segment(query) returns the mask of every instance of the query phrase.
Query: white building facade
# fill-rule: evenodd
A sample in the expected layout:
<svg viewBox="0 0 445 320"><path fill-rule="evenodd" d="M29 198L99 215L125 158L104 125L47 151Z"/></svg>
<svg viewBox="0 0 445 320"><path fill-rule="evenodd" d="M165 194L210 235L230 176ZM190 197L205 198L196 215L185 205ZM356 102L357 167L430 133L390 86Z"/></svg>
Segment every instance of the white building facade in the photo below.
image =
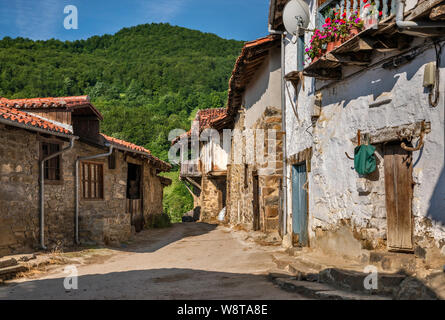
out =
<svg viewBox="0 0 445 320"><path fill-rule="evenodd" d="M377 29L360 33L366 43L367 32L378 32L372 39L395 40L396 47L381 45L378 40L365 49L366 61L351 62L350 56L340 46L334 54L319 63L319 68L307 61L302 69L301 55L302 49L295 36L285 34L283 43L284 53L284 73L290 81L285 81L286 155L287 195L283 222L287 232L284 243L300 246L318 247L324 250L349 256L359 256L363 249L414 252L422 251L433 254L445 249L444 95L445 73L444 63L439 65L440 79L438 104L434 107L429 100L430 91L435 89L423 87L425 71L429 63L445 61L445 51L435 54L444 43L444 39L419 26L415 34L397 26L395 16L390 16L389 8L384 9L389 11ZM359 142L363 144L369 143L375 147L376 169L372 174L361 176L354 170L354 161L350 160ZM281 19L282 9L287 1L272 0L269 22L272 32L284 32ZM415 0L406 2L405 16L417 22L416 11L425 10L420 16L423 22L433 8ZM308 29L318 27L320 1L307 1L311 12L311 22ZM307 46L312 34L306 31L304 40ZM333 64L332 57L348 61ZM356 38L341 46L353 46ZM361 51L361 47L353 52L355 58ZM421 149L415 150L420 143Z"/></svg>

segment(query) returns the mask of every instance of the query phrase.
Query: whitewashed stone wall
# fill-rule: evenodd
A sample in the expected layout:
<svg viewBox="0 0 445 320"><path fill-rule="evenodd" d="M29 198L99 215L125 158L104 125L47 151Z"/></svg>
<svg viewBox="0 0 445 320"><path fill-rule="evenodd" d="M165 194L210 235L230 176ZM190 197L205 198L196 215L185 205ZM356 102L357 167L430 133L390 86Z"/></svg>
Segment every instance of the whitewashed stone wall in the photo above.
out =
<svg viewBox="0 0 445 320"><path fill-rule="evenodd" d="M304 78L305 90L301 89L298 96L298 114L301 121L297 121L291 106L291 99L286 94L286 142L289 157L309 147L313 146L312 170L309 174L309 228L310 236L314 241L317 229L334 230L343 221L349 221L355 230L372 233L375 239L386 236L386 214L381 149L376 152L379 162L379 180L372 183L370 196L364 196L359 193L357 184L360 180L353 168L353 162L347 159L344 153L353 154L354 145L351 141L357 133L357 129L368 132L374 132L378 129L412 123L423 120L431 121L431 133L426 135L424 149L413 153L414 168L413 173L414 185L413 213L415 220L414 234L416 243L421 246L430 240L440 247L445 246L445 183L444 160L444 103L445 67L441 67L440 101L438 107L432 108L428 102L428 91L422 87L425 64L435 60L434 48L429 48L409 63L393 70L386 70L378 66L354 76L347 80L341 81L322 91L322 114L313 128L311 124L311 114L315 99L315 91L328 82L316 81L311 78ZM297 48L288 35L285 48L286 59L285 74L297 69ZM369 108L370 103L384 99L392 99L390 103L374 108ZM288 231L291 232L291 195L289 190L288 197ZM296 102L295 89L288 83L292 100ZM380 55L373 58L375 62L385 56ZM344 74L351 74L355 69L348 69ZM311 1L311 9L314 14L316 8ZM445 62L445 52L441 60ZM418 41L414 45L423 44ZM376 242L371 246L379 246Z"/></svg>

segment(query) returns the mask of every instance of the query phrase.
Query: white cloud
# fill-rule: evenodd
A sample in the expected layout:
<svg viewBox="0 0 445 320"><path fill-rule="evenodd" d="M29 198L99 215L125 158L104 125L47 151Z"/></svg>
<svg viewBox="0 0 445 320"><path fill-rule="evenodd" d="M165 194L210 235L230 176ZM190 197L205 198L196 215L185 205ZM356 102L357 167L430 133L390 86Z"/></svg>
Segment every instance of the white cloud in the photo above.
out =
<svg viewBox="0 0 445 320"><path fill-rule="evenodd" d="M63 4L57 0L43 0L39 1L25 0L14 0L15 8L14 12L15 18L15 25L17 26L20 36L35 39L46 39L54 37L59 24L63 22L64 17L63 10Z"/></svg>
<svg viewBox="0 0 445 320"><path fill-rule="evenodd" d="M148 1L142 1L143 9L148 19L152 21L159 22L167 22L176 17L180 13L185 6L189 0L150 0Z"/></svg>

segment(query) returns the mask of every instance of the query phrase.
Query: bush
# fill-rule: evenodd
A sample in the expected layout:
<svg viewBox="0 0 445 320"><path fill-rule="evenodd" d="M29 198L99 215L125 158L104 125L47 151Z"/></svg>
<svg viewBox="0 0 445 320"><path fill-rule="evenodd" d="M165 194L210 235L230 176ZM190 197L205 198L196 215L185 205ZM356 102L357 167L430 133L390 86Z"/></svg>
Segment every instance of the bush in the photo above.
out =
<svg viewBox="0 0 445 320"><path fill-rule="evenodd" d="M152 216L152 220L149 222L148 226L151 228L164 228L171 227L172 224L171 223L170 217L166 214L157 214Z"/></svg>
<svg viewBox="0 0 445 320"><path fill-rule="evenodd" d="M173 172L163 173L161 175L169 178L172 180L172 184L164 189L164 196L163 201L164 211L170 218L172 223L182 222L182 218L183 214L193 209L193 199L192 197L184 185L179 179L179 171L171 171Z"/></svg>

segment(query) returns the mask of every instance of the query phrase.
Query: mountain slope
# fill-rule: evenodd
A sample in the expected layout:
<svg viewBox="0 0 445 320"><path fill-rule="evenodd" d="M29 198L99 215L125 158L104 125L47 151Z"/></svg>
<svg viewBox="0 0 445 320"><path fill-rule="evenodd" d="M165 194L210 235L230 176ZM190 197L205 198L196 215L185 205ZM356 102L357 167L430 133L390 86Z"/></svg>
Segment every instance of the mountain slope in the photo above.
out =
<svg viewBox="0 0 445 320"><path fill-rule="evenodd" d="M149 148L155 154L165 160L168 148L167 129L189 126L188 119L193 110L197 108L220 107L225 105L228 79L235 60L242 46L242 42L222 39L215 35L164 24L148 24L123 29L114 35L96 36L88 39L71 42L64 42L56 40L36 41L21 38L13 39L7 37L0 41L0 95L10 98L19 98L89 94L99 109L104 113L105 119L102 129L105 133L120 138L126 139Z"/></svg>
<svg viewBox="0 0 445 320"><path fill-rule="evenodd" d="M242 47L243 42L223 39L215 35L164 24L147 24L123 29L113 35L95 36L86 40L64 42L56 40L36 41L20 38L13 39L6 37L0 41L0 95L9 98L23 98L57 96L80 95L88 94L97 108L104 114L104 120L101 125L101 129L105 134L141 145L151 150L154 155L166 161L170 144L167 138L170 130L177 128L189 129L191 115L198 109L224 107L226 102L228 82L234 63ZM178 215L187 210L191 209L192 201L183 185L175 181L174 192L166 196L165 206L168 213Z"/></svg>

